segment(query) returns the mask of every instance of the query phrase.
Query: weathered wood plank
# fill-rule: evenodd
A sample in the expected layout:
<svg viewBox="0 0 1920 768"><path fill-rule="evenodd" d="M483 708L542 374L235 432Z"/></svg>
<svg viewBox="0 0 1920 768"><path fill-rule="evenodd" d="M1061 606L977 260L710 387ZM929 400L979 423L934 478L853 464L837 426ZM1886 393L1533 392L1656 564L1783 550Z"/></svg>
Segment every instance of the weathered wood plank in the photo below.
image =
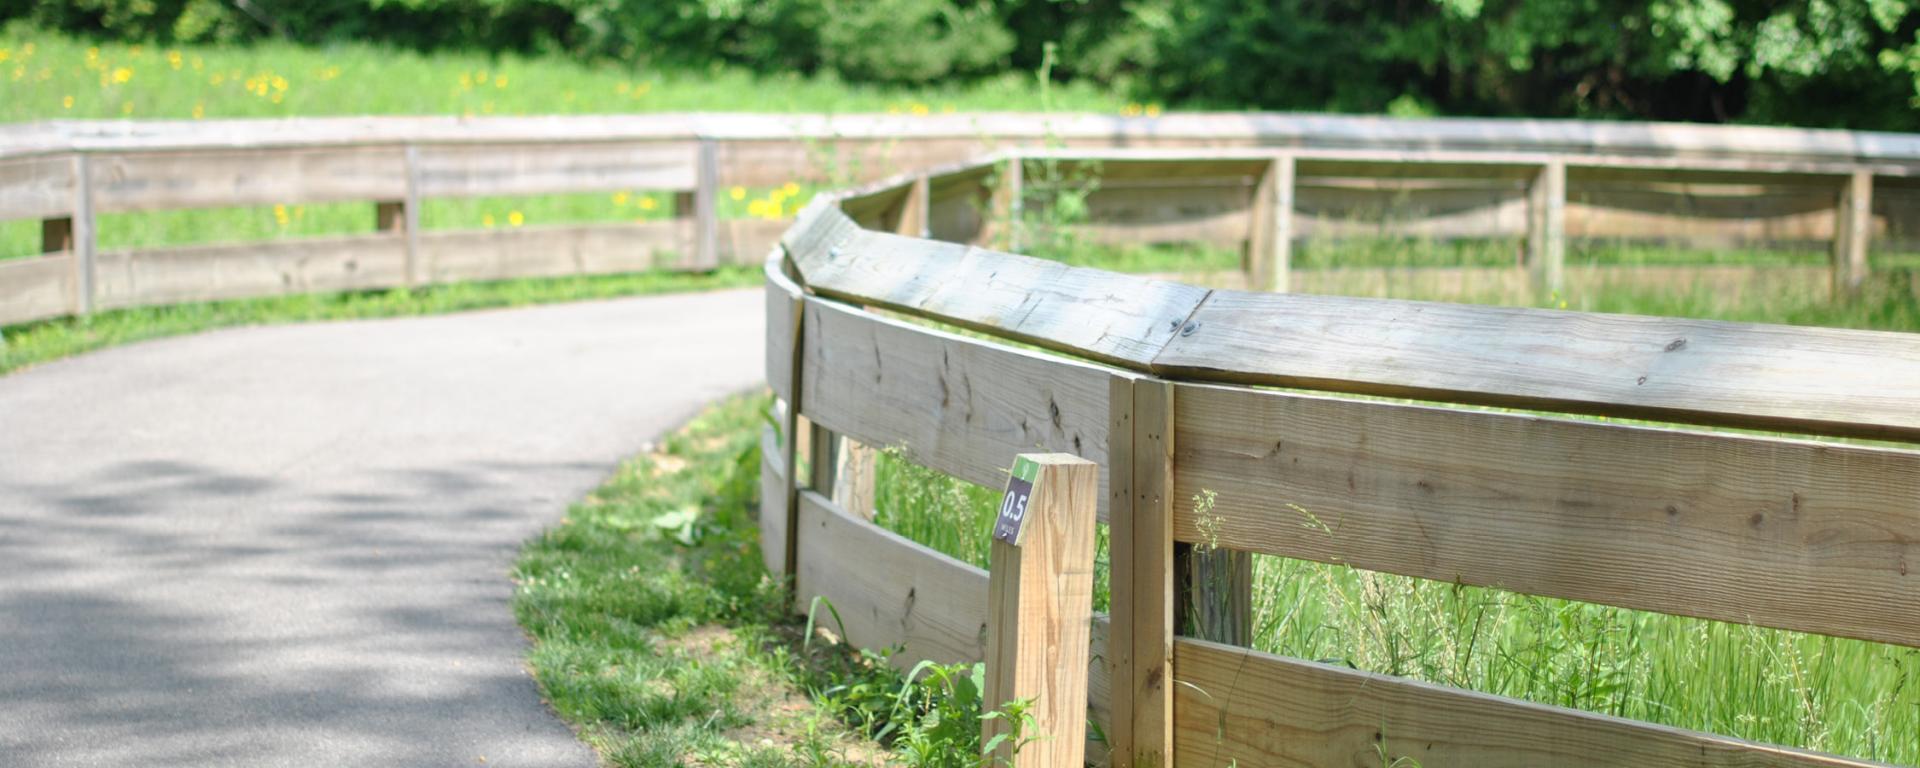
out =
<svg viewBox="0 0 1920 768"><path fill-rule="evenodd" d="M62 154L45 156L0 159L0 220L59 218L73 214L74 179L71 157Z"/></svg>
<svg viewBox="0 0 1920 768"><path fill-rule="evenodd" d="M802 323L804 358L800 398L802 414L876 448L901 448L912 461L985 487L1004 486L1008 464L1019 453L1041 451L1071 452L1105 466L1107 462L1110 369L971 339L876 316L827 301L808 298Z"/></svg>
<svg viewBox="0 0 1920 768"><path fill-rule="evenodd" d="M407 194L403 149L394 145L356 147L292 149L213 150L89 155L97 211L116 212L198 207L336 201L400 200Z"/></svg>
<svg viewBox="0 0 1920 768"><path fill-rule="evenodd" d="M1183 764L1263 766L1358 766L1413 763L1428 768L1530 768L1534 766L1683 768L1783 766L1863 766L1875 764L1437 686L1183 638L1175 647L1177 713L1176 748Z"/></svg>
<svg viewBox="0 0 1920 768"><path fill-rule="evenodd" d="M1836 211L1835 233L1832 265L1835 273L1833 284L1837 294L1848 295L1858 292L1870 274L1869 259L1869 247L1872 233L1873 175L1867 171L1856 171L1844 181Z"/></svg>
<svg viewBox="0 0 1920 768"><path fill-rule="evenodd" d="M1920 646L1920 452L1649 428L1201 385L1180 385L1177 396L1174 521L1179 539L1432 579L1688 616ZM1207 490L1216 495L1206 522L1185 501Z"/></svg>
<svg viewBox="0 0 1920 768"><path fill-rule="evenodd" d="M891 660L904 669L924 660L945 663L977 662L986 658L988 573L856 518L813 490L800 493L800 518L796 596L803 609L819 596L831 603L845 627L836 625L833 615L822 608L816 617L816 625L833 630L855 646L869 649L902 648Z"/></svg>
<svg viewBox="0 0 1920 768"><path fill-rule="evenodd" d="M1038 466L1012 542L995 537L990 543L989 623L983 704L994 709L1016 702L1027 702L1030 726L1021 737L1035 739L1021 748L1005 739L991 751L995 764L1018 768L1076 767L1084 765L1092 609L1098 465L1070 454L1042 453L1017 456L1016 463ZM1012 723L999 718L982 721L982 745L1012 733Z"/></svg>
<svg viewBox="0 0 1920 768"><path fill-rule="evenodd" d="M1566 247L1566 206L1567 190L1566 167L1563 162L1551 161L1541 168L1529 191L1529 220L1527 261L1537 290L1542 293L1556 293L1564 289L1564 263Z"/></svg>
<svg viewBox="0 0 1920 768"><path fill-rule="evenodd" d="M1197 380L1238 382L1848 436L1920 440L1920 335L1388 300L1216 291L1190 318L1195 332L1174 337L1154 362L1155 372Z"/></svg>
<svg viewBox="0 0 1920 768"><path fill-rule="evenodd" d="M777 432L771 424L763 427L761 446L762 456L760 495L758 511L759 543L764 563L769 573L779 575L787 573L786 555L789 531L786 510L786 498L790 490L787 459Z"/></svg>
<svg viewBox="0 0 1920 768"><path fill-rule="evenodd" d="M63 253L28 258L0 260L0 326L66 315L71 312L74 271L72 255Z"/></svg>
<svg viewBox="0 0 1920 768"><path fill-rule="evenodd" d="M403 285L404 244L401 238L375 235L332 238L307 238L255 243L176 247L100 254L97 259L97 305L102 309L264 296L382 288Z"/></svg>
<svg viewBox="0 0 1920 768"><path fill-rule="evenodd" d="M523 195L612 190L693 190L698 184L701 152L697 142L643 142L504 144L428 144L419 146L418 166L420 194L427 196Z"/></svg>
<svg viewBox="0 0 1920 768"><path fill-rule="evenodd" d="M767 331L764 344L766 378L775 397L791 402L794 358L798 337L802 291L788 279L783 272L780 252L776 249L769 257L765 267L766 283L766 310Z"/></svg>
<svg viewBox="0 0 1920 768"><path fill-rule="evenodd" d="M426 281L435 282L634 272L679 265L679 260L665 258L675 253L681 238L674 222L654 221L616 224L564 225L485 230L427 231L417 238L422 268Z"/></svg>
<svg viewBox="0 0 1920 768"><path fill-rule="evenodd" d="M1143 367L1179 328L1206 294L1207 289L1068 266L1052 261L860 230L842 214L829 209L805 216L786 241L808 286L822 295L899 310L1107 362Z"/></svg>

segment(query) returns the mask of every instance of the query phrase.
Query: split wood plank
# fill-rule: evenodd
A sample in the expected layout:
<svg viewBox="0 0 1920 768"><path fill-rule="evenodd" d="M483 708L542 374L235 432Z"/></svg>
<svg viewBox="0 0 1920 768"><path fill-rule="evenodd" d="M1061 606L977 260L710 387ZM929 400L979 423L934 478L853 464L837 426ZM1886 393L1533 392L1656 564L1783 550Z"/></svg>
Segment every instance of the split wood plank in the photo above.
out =
<svg viewBox="0 0 1920 768"><path fill-rule="evenodd" d="M1173 506L1176 538L1430 579L1631 608L1920 647L1920 452L1652 428L1200 385L1178 386L1174 492L1181 501L1211 490L1215 503L1203 521L1190 503Z"/></svg>
<svg viewBox="0 0 1920 768"><path fill-rule="evenodd" d="M1155 374L1197 380L1269 385L1844 436L1920 440L1920 335L1547 310L1455 305L1427 302L1217 291L1191 317L1194 332L1175 336L1153 363Z"/></svg>
<svg viewBox="0 0 1920 768"><path fill-rule="evenodd" d="M1001 717L982 721L982 745L999 744L991 750L996 764L1017 768L1076 768L1084 766L1095 540L1098 465L1068 453L1022 454L1015 463L1038 466L1012 542L996 536L990 543L990 574L987 613L989 625L983 703L996 710L1015 702L1027 702L1028 729L1018 735L1028 743L1016 746L1011 721Z"/></svg>
<svg viewBox="0 0 1920 768"><path fill-rule="evenodd" d="M1449 688L1184 638L1176 642L1175 658L1178 723L1176 748L1184 765L1321 766L1413 763L1429 768L1529 768L1533 766L1682 768L1794 766L1868 766L1876 764Z"/></svg>
<svg viewBox="0 0 1920 768"><path fill-rule="evenodd" d="M1065 265L1053 261L861 230L842 214L829 208L811 212L788 234L787 245L808 287L821 294L856 303L881 306L1107 362L1143 368L1209 293L1203 288Z"/></svg>
<svg viewBox="0 0 1920 768"><path fill-rule="evenodd" d="M1040 451L1072 452L1107 466L1110 369L945 333L811 297L805 301L800 398L802 414L875 448L899 448L909 460L988 488L1004 486L1009 458L1020 453Z"/></svg>

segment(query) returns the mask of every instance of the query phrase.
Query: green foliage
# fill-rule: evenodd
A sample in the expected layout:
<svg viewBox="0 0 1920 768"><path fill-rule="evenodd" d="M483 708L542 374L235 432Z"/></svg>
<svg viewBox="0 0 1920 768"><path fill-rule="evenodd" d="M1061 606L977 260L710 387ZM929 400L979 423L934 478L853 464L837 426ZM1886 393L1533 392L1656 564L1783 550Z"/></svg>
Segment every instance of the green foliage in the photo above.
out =
<svg viewBox="0 0 1920 768"><path fill-rule="evenodd" d="M500 53L557 53L634 68L738 66L762 73L823 75L848 82L928 85L1038 70L1053 44L1063 53L1051 76L1123 89L1136 99L1200 107L1296 109L1368 112L1639 118L1783 123L1911 130L1920 128L1920 18L1908 0L1436 0L1384 4L1349 0L506 0L248 0L82 0L61 4L0 0L0 23L17 17L47 28L122 40L231 42L282 39L310 43L367 41L422 50L457 48Z"/></svg>

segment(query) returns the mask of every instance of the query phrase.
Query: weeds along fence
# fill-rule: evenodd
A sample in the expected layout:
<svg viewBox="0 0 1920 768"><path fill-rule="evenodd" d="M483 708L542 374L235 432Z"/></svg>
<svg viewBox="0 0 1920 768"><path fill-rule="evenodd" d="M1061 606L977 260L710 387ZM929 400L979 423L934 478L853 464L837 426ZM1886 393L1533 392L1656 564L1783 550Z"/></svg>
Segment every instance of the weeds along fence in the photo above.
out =
<svg viewBox="0 0 1920 768"><path fill-rule="evenodd" d="M1031 450L1073 453L1102 466L1100 520L1110 531L1111 616L1094 618L1088 716L1105 738L1087 753L1113 765L1840 766L1858 761L1416 682L1250 650L1250 552L1669 614L1920 647L1920 452L1901 445L1920 441L1920 335L1200 288L916 236L946 234L936 185L920 175L813 201L767 261L767 371L781 425L765 435L761 529L769 569L792 576L798 610L829 600L853 645L896 649L895 663L980 661L987 643L987 574L874 525L870 447L897 447L909 461L979 485L1002 487L1011 457Z"/></svg>
<svg viewBox="0 0 1920 768"><path fill-rule="evenodd" d="M1556 285L1568 237L1715 244L1832 244L1841 288L1867 279L1869 240L1889 249L1911 248L1920 230L1920 136L1745 127L1498 120L1416 120L1272 114L1196 114L1143 118L1066 115L985 114L917 117L712 115L484 119L378 118L187 122L53 122L0 128L0 221L40 221L39 253L0 261L0 325L121 307L282 294L423 285L447 281L712 267L758 260L787 223L724 217L719 190L779 185L796 179L839 186L1015 147L1049 168L1097 159L1071 153L1124 150L1135 156L1109 159L1084 230L1107 243L1191 240L1240 249L1264 237L1249 265L1256 286L1283 286L1289 241L1357 236L1520 237L1539 285ZM369 234L100 250L104 216L213 207L364 202L376 229ZM446 198L620 191L670 191L675 202L669 220L466 230L421 228L424 201ZM991 198L986 172L930 179L931 229L983 228L949 202ZM1514 269L1457 273L1457 282L1525 281ZM1218 157L1153 161L1153 151L1213 147Z"/></svg>

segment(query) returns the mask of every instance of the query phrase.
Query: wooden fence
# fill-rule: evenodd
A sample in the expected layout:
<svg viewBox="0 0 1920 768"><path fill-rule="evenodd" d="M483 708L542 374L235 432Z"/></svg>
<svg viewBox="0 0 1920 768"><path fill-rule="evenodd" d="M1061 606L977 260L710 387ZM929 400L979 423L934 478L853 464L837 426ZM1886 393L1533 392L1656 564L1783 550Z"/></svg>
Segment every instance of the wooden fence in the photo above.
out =
<svg viewBox="0 0 1920 768"><path fill-rule="evenodd" d="M1069 452L1102 465L1100 521L1109 526L1112 617L1094 619L1089 716L1108 737L1087 752L1116 766L1386 765L1407 756L1424 766L1845 766L1858 761L1416 682L1249 650L1250 552L1635 609L1920 647L1920 450L1770 436L1765 432L1920 443L1920 335L1198 288L898 233L940 229L937 173L814 201L767 261L767 370L783 425L765 436L761 529L769 569L792 576L799 607L828 598L857 646L899 648L896 663L980 661L987 641L987 574L875 526L868 446L898 447L908 460L973 483L999 488L1016 453ZM1737 433L1556 418L1557 412L1760 430ZM1205 490L1217 499L1204 521L1190 501ZM1303 525L1297 509L1309 509L1324 526ZM947 333L914 318L977 332Z"/></svg>
<svg viewBox="0 0 1920 768"><path fill-rule="evenodd" d="M1093 198L1089 231L1101 239L1126 242L1192 240L1236 247L1258 237L1272 271L1255 279L1275 286L1291 239L1381 234L1427 237L1524 237L1540 284L1552 284L1569 236L1710 243L1834 243L1842 288L1865 278L1870 238L1899 249L1920 240L1920 136L1744 127L1507 120L1417 120L1277 114L1190 114L1152 118L987 114L928 116L694 115L501 119L363 118L190 122L57 122L0 127L0 219L41 221L39 256L0 260L0 325L119 307L290 293L364 289L448 281L712 266L757 261L787 223L719 216L718 189L802 182L843 183L965 160L996 149L1024 148L1033 159L1080 164L1117 149ZM106 252L97 248L102 215L187 208L365 201L378 230L368 235L203 244ZM422 230L419 207L430 198L617 191L671 191L676 217L667 221L469 230ZM978 173L937 179L928 191L936 201L980 194ZM956 209L935 207L933 228L977 226ZM1211 160L1193 155L1152 157L1168 148L1213 148Z"/></svg>

